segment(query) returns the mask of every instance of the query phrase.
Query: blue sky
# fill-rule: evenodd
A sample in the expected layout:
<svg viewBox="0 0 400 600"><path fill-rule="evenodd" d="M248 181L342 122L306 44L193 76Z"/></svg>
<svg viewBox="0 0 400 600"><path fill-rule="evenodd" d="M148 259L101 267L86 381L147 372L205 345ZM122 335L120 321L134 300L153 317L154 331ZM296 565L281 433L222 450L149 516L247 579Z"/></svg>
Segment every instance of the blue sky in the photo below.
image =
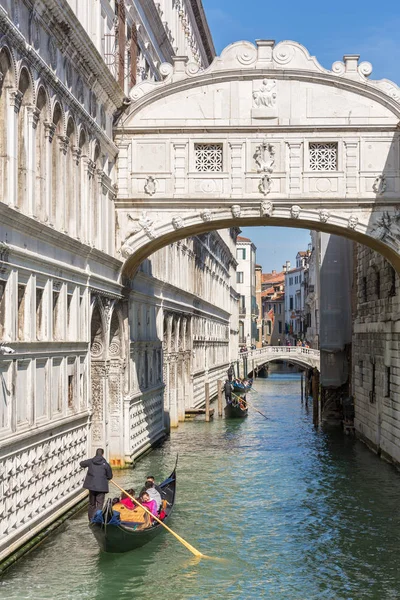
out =
<svg viewBox="0 0 400 600"><path fill-rule="evenodd" d="M333 61L342 60L343 54L361 54L361 60L372 62L373 67L371 79L388 78L400 84L400 0L383 0L379 2L370 0L336 0L332 2L288 0L282 3L265 0L202 0L204 5L217 53L230 43L240 40L271 39L278 41L293 40L302 44L316 57L323 67L331 68ZM258 248L257 259L266 272L274 268L279 269L286 260L294 261L297 250L306 249L309 242L309 232L301 229L265 228L243 228L243 235L251 238Z"/></svg>

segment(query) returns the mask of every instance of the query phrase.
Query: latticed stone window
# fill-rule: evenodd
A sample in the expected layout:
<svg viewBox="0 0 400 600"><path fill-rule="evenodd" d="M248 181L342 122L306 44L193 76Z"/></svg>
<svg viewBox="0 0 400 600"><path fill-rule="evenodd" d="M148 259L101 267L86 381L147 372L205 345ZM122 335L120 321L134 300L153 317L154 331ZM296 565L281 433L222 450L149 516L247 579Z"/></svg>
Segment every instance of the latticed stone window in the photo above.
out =
<svg viewBox="0 0 400 600"><path fill-rule="evenodd" d="M309 143L310 163L310 169L314 171L337 171L337 162L338 147L337 143Z"/></svg>
<svg viewBox="0 0 400 600"><path fill-rule="evenodd" d="M195 144L195 167L197 172L222 172L223 168L223 148L222 144Z"/></svg>

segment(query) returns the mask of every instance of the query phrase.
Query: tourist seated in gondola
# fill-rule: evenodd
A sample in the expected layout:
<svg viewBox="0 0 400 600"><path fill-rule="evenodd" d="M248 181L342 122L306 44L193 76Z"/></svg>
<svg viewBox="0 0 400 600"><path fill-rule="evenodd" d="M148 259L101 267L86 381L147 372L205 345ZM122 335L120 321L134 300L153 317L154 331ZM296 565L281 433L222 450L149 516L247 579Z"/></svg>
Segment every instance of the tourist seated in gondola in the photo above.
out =
<svg viewBox="0 0 400 600"><path fill-rule="evenodd" d="M146 481L151 481L154 485L155 489L157 490L161 497L163 497L164 493L162 489L155 481L154 475L153 477L152 475L146 477Z"/></svg>
<svg viewBox="0 0 400 600"><path fill-rule="evenodd" d="M147 480L145 483L145 488L151 500L155 500L157 504L157 514L159 513L162 502L162 499L160 494L157 490L155 486L153 481Z"/></svg>
<svg viewBox="0 0 400 600"><path fill-rule="evenodd" d="M131 510L135 510L136 506L128 495L126 495L128 494L133 497L135 497L135 490L131 488L132 489L128 489L126 494L122 493L120 503L124 505L127 508Z"/></svg>
<svg viewBox="0 0 400 600"><path fill-rule="evenodd" d="M152 513L152 515L158 516L158 513L157 505L156 501L151 499L147 491L145 489L141 491L141 492L139 499L140 504Z"/></svg>

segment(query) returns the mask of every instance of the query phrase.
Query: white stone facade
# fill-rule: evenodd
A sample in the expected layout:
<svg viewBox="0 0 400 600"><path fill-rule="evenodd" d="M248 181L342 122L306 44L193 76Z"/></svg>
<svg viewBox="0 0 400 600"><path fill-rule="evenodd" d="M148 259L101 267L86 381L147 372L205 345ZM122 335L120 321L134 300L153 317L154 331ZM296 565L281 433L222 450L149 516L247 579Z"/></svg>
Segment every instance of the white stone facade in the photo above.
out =
<svg viewBox="0 0 400 600"><path fill-rule="evenodd" d="M352 390L355 408L355 427L358 434L372 448L388 460L400 464L399 412L400 408L400 377L399 364L400 338L399 317L400 313L398 276L390 264L382 256L358 244L357 251L356 274L356 311L353 329L353 371Z"/></svg>
<svg viewBox="0 0 400 600"><path fill-rule="evenodd" d="M0 356L0 459L1 463L0 502L2 516L0 531L0 560L84 497L79 462L96 446L103 446L112 464L119 467L132 461L164 435L163 326L167 295L177 314L185 313L198 328L194 312L206 332L197 362L202 363L202 351L211 367L200 377L191 358L187 395L191 404L196 380L201 380L195 402L202 403L201 387L208 375L214 392L216 378L229 363L229 312L237 301L231 288L235 261L234 238L215 233L199 254L191 250L191 262L202 263L196 282L201 289L183 285L181 266L174 248L162 251L166 261L175 266L166 282L162 262L158 267L158 278L141 272L135 282L121 281L122 259L116 252L115 232L119 227L114 208L117 189L116 161L118 150L113 141L113 122L127 106L126 92L138 81L160 79L160 65L177 53L191 50L197 66L206 68L214 54L204 15L199 13L200 2L172 4L178 44L164 35L169 23L162 22L160 11L144 2L66 2L62 0L46 0L33 8L30 2L0 0L0 341L13 348L16 354Z"/></svg>

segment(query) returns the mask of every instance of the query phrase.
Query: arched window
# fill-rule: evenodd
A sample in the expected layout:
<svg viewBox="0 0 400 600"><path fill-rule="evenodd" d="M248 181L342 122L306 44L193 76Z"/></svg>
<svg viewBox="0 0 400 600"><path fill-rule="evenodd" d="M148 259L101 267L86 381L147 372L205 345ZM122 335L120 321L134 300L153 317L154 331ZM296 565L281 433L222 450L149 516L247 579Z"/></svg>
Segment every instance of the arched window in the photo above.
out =
<svg viewBox="0 0 400 600"><path fill-rule="evenodd" d="M17 156L18 166L18 182L17 205L21 210L26 209L28 178L28 147L30 136L27 107L32 105L32 90L31 79L27 69L23 68L20 75L18 86L18 90L21 96L21 105L18 117L18 152Z"/></svg>
<svg viewBox="0 0 400 600"><path fill-rule="evenodd" d="M7 50L4 47L0 52L0 201L8 201L8 195L7 185L8 181L8 145L7 122L7 89L12 86L12 79L11 58Z"/></svg>
<svg viewBox="0 0 400 600"><path fill-rule="evenodd" d="M62 134L63 121L62 117L63 113L60 104L57 102L54 107L52 122L54 133L52 140L52 146L51 150L52 156L52 179L51 202L51 221L55 226L56 228L61 229L63 225L63 212L62 199L63 195L60 190L61 176L61 158L60 153L59 138Z"/></svg>
<svg viewBox="0 0 400 600"><path fill-rule="evenodd" d="M44 222L48 216L46 206L46 174L47 148L45 127L45 123L48 119L48 113L47 109L48 103L47 95L44 88L40 86L37 96L36 107L39 112L38 122L36 128L36 187L35 192L36 214L40 221Z"/></svg>

